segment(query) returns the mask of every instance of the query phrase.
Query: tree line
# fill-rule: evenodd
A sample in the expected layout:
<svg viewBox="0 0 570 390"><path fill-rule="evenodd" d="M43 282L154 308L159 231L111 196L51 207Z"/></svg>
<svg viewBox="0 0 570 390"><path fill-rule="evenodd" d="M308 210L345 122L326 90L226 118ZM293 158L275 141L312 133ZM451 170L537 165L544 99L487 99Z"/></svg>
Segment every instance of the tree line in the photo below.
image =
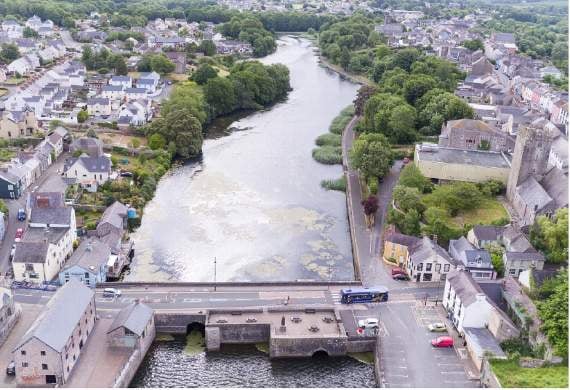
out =
<svg viewBox="0 0 570 390"><path fill-rule="evenodd" d="M184 158L194 157L200 154L204 137L207 132L207 125L218 116L225 115L241 110L257 110L267 106L284 97L290 89L288 68L280 64L264 65L256 61L249 61L236 64L231 68L228 77L218 76L216 71L208 64L203 64L198 70L196 80L200 82L191 81L179 84L174 89L170 97L161 106L161 116L142 129L149 141L149 146L156 150L167 149L174 155Z"/></svg>

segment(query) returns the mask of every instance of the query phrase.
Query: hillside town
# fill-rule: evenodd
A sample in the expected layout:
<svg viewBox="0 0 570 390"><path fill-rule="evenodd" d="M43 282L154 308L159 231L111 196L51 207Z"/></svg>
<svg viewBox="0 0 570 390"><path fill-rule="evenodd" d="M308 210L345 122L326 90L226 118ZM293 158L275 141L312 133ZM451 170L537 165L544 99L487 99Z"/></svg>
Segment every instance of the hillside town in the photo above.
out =
<svg viewBox="0 0 570 390"><path fill-rule="evenodd" d="M195 83L195 76L209 57L231 58L232 64L246 62L255 56L255 45L243 39L223 35L220 25L209 21L191 22L183 18L154 18L144 26L110 26L106 13L93 11L69 29L36 15L20 20L1 20L0 42L3 48L16 47L16 56L0 67L0 198L4 200L0 214L0 294L0 368L6 372L5 386L42 386L87 387L80 374L93 364L114 374L96 383L101 387L127 387L157 334L156 312L177 299L170 291L156 290L156 297L150 298L147 285L123 302L119 285L133 260L136 244L131 236L141 222L145 204L152 199L158 182L176 156L178 139L168 140L152 127L164 120L163 109L177 87ZM373 29L391 51L417 47L427 56L447 60L465 75L453 93L472 109L475 117L444 120L439 133L405 146L412 152L396 161L376 189L380 197L387 184L406 187L396 179L407 169L435 188L459 182L500 188L488 198L503 211L502 217L487 224L462 224L462 235L448 240L423 231L408 235L383 215L365 231L380 244L369 243L374 265L363 271L382 269L376 281L386 279L394 290L430 291L423 298L413 295L414 305L442 309L438 322L465 354L462 361L473 373L473 387L501 387L488 359L507 360L511 358L503 342L524 337L531 347L542 351L541 356L525 361L529 368L567 363L545 331L536 299L542 288L567 270L569 249L563 248L561 262L535 243L536 225L568 220L568 92L546 81L568 76L546 59L534 59L520 52L515 34L497 31L486 35L476 28L493 17L482 12L443 19L430 19L420 10L387 9ZM269 2L224 0L218 3L232 10L264 12L317 12L334 17L374 11L372 4L343 1L305 2ZM22 308L31 301L18 302L17 292L30 290L48 294L31 320ZM410 211L391 192L386 195L386 209L406 220ZM211 60L219 75L222 67ZM284 332L286 311L279 331ZM465 47L479 41L477 48ZM204 117L214 116L212 108ZM364 115L356 113L355 122Z"/></svg>

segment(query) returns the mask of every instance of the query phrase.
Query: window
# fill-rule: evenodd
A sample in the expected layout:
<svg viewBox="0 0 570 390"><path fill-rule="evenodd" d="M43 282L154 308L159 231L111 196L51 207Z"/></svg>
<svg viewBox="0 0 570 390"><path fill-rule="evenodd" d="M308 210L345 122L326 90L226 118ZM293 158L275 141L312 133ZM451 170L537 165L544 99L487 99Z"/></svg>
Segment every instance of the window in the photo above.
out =
<svg viewBox="0 0 570 390"><path fill-rule="evenodd" d="M89 279L90 277L89 273L87 272L85 272L84 275L85 279Z"/></svg>
<svg viewBox="0 0 570 390"><path fill-rule="evenodd" d="M25 350L21 350L21 355L24 356L26 355L26 351Z"/></svg>
<svg viewBox="0 0 570 390"><path fill-rule="evenodd" d="M46 356L46 351L41 351L41 356Z"/></svg>
<svg viewBox="0 0 570 390"><path fill-rule="evenodd" d="M42 364L42 370L48 370L48 365L46 364Z"/></svg>
<svg viewBox="0 0 570 390"><path fill-rule="evenodd" d="M440 265L439 263L435 265L435 270L436 272L440 272L441 270L441 263Z"/></svg>
<svg viewBox="0 0 570 390"><path fill-rule="evenodd" d="M424 273L423 276L423 281L431 281L432 279L432 274L430 273Z"/></svg>
<svg viewBox="0 0 570 390"><path fill-rule="evenodd" d="M26 362L22 362L22 367L26 368L27 366L28 368L28 363Z"/></svg>
<svg viewBox="0 0 570 390"><path fill-rule="evenodd" d="M509 274L511 275L515 275L516 273L516 269L509 269Z"/></svg>
<svg viewBox="0 0 570 390"><path fill-rule="evenodd" d="M445 264L444 267L444 272L449 272L450 268L450 265L449 264Z"/></svg>
<svg viewBox="0 0 570 390"><path fill-rule="evenodd" d="M26 272L34 272L34 268L33 264L29 263L27 263L26 262L25 267Z"/></svg>
<svg viewBox="0 0 570 390"><path fill-rule="evenodd" d="M426 272L431 271L432 267L432 263L426 263Z"/></svg>
<svg viewBox="0 0 570 390"><path fill-rule="evenodd" d="M421 264L418 264L416 269L418 270L416 271L422 271L423 267L423 263L419 263Z"/></svg>

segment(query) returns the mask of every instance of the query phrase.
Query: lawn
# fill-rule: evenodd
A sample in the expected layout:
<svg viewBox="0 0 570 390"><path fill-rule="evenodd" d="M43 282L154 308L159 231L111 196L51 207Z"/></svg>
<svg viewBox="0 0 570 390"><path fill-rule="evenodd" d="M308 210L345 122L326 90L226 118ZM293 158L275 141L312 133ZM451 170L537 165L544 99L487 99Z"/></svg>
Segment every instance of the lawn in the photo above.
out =
<svg viewBox="0 0 570 390"><path fill-rule="evenodd" d="M13 150L7 149L2 148L1 150L0 148L0 161L5 162L10 161L16 154L17 153Z"/></svg>
<svg viewBox="0 0 570 390"><path fill-rule="evenodd" d="M0 96L3 96L7 94L8 93L8 89L4 88L0 88Z"/></svg>
<svg viewBox="0 0 570 390"><path fill-rule="evenodd" d="M568 365L560 365L537 368L522 368L513 360L492 360L491 364L493 371L497 377L502 387L511 388L568 388Z"/></svg>
<svg viewBox="0 0 570 390"><path fill-rule="evenodd" d="M466 224L477 225L479 224L486 225L503 218L509 218L509 215L502 205L497 199L486 198L482 200L480 207L475 209L462 211L455 217L450 217L450 223L459 228Z"/></svg>
<svg viewBox="0 0 570 390"><path fill-rule="evenodd" d="M100 219L102 215L102 212L95 211L91 211L79 210L77 213L78 226L86 226L90 224L97 224Z"/></svg>
<svg viewBox="0 0 570 390"><path fill-rule="evenodd" d="M18 85L26 80L24 78L20 78L12 77L8 79L3 83L10 85Z"/></svg>

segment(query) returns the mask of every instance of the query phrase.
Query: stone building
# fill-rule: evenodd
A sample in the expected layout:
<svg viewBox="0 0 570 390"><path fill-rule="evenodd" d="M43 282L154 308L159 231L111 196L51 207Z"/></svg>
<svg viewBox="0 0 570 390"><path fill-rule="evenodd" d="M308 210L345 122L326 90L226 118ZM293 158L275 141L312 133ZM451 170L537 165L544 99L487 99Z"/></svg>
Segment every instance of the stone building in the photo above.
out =
<svg viewBox="0 0 570 390"><path fill-rule="evenodd" d="M466 150L488 150L497 152L506 151L511 151L514 147L514 139L503 132L493 128L483 121L471 119L449 120L442 129L441 135L439 137L439 145L445 147L456 148Z"/></svg>
<svg viewBox="0 0 570 390"><path fill-rule="evenodd" d="M507 185L507 198L512 204L519 217L519 222L522 227L531 225L538 215L544 215L551 216L557 209L568 206L568 175L557 167L547 167L552 143L552 134L549 129L530 126L521 129L517 138Z"/></svg>
<svg viewBox="0 0 570 390"><path fill-rule="evenodd" d="M46 305L22 339L12 351L16 369L16 382L18 386L37 387L49 385L54 386L61 386L65 384L80 356L81 352L91 333L96 320L95 303L95 295L93 291L76 280L71 280L57 291Z"/></svg>
<svg viewBox="0 0 570 390"><path fill-rule="evenodd" d="M138 349L144 352L146 351L154 339L155 332L154 317L153 310L148 306L139 302L134 302L121 310L111 325L107 333L107 341L110 347L129 348Z"/></svg>

